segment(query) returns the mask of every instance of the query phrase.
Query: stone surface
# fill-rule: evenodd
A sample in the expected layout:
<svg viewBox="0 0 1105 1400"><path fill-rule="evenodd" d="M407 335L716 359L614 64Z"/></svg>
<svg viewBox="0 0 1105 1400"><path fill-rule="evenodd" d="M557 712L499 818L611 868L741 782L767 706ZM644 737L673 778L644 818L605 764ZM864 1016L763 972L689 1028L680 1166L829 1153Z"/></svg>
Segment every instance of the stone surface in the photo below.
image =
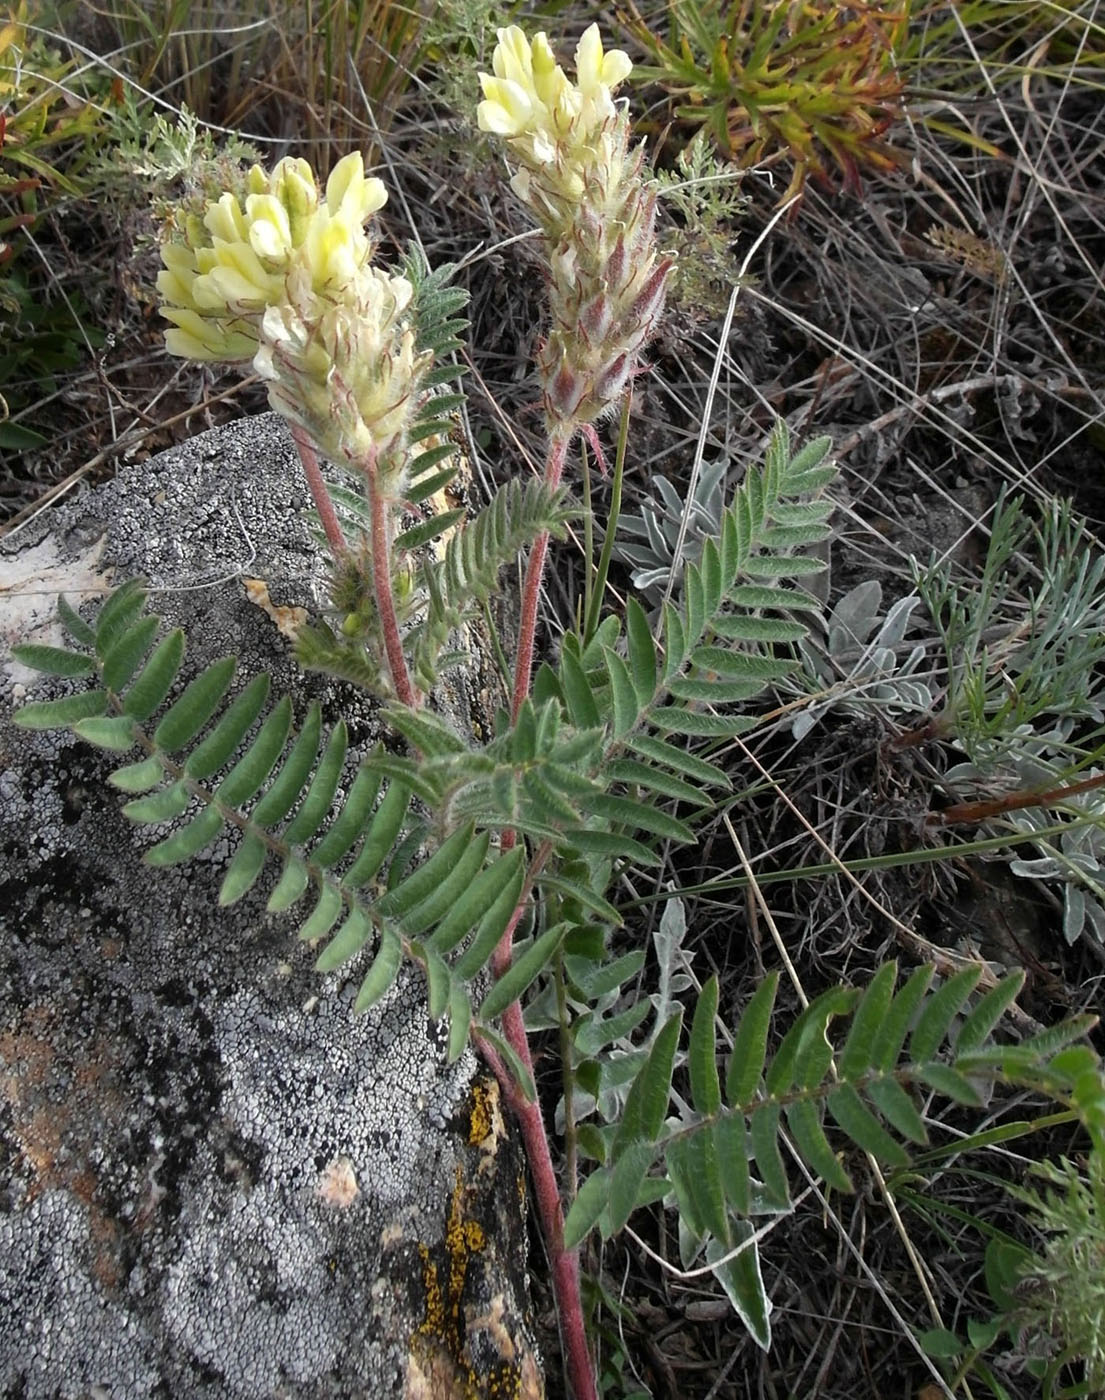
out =
<svg viewBox="0 0 1105 1400"><path fill-rule="evenodd" d="M293 448L281 422L268 415L211 432L52 512L0 548L0 1394L38 1397L538 1396L543 1390L525 1318L524 1199L520 1165L497 1108L497 1087L480 1076L471 1053L447 1068L441 1028L429 1022L418 975L405 976L371 1014L352 1017L354 987L313 973L311 952L294 943L294 918L263 912L272 877L231 910L217 907L219 876L234 846L229 835L192 863L161 872L140 864L140 852L161 834L130 826L104 776L116 765L64 732L32 734L10 725L12 704L65 691L68 682L33 679L7 651L16 640L61 641L51 622L58 591L76 605L136 572L149 579L154 610L186 628L194 668L232 651L242 658L238 677L271 670L275 695L319 696L327 722L346 714L354 750L375 738L372 710L332 682L299 675L277 626L283 607L315 607L323 576L302 515L307 502ZM470 715L481 683L471 676L454 687L448 703L454 718Z"/></svg>

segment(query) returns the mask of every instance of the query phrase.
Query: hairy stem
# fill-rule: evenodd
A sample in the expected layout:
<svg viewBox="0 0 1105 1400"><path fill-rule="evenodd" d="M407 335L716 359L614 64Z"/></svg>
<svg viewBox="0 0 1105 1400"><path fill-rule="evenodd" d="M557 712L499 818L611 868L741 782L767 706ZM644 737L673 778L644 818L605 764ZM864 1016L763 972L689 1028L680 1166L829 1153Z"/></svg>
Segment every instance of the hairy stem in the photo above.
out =
<svg viewBox="0 0 1105 1400"><path fill-rule="evenodd" d="M520 1126L533 1185L535 1201L548 1254L561 1335L565 1369L573 1400L598 1400L595 1373L587 1341L581 1297L578 1249L566 1249L563 1240L564 1217L559 1187L539 1102L528 1101L496 1052L483 1041L481 1050L497 1077ZM520 1004L515 1001L502 1015L502 1028L507 1039L533 1078L533 1071Z"/></svg>
<svg viewBox="0 0 1105 1400"><path fill-rule="evenodd" d="M536 1205L549 1259L569 1388L575 1400L597 1400L597 1383L586 1335L582 1304L578 1250L564 1248L564 1216L560 1188L554 1167L548 1134L539 1103L528 1101L493 1053L487 1059L497 1074L520 1125L534 1189ZM512 701L512 719L517 719L530 687L539 598L549 537L545 531L533 542L524 582ZM520 1004L516 1000L502 1015L502 1028L508 1043L532 1077L532 1059ZM530 892L525 889L492 959L493 974L501 977L510 965L514 930L528 902ZM557 435L551 441L545 468L545 482L553 489L560 483L570 435ZM516 843L516 832L503 832L502 849L508 850ZM547 858L548 851L542 848L535 859Z"/></svg>
<svg viewBox="0 0 1105 1400"><path fill-rule="evenodd" d="M402 703L414 708L420 701L412 684L401 640L393 595L391 569L391 545L387 506L380 493L377 457L373 450L364 466L371 521L371 546L374 592L390 672L396 696Z"/></svg>
<svg viewBox="0 0 1105 1400"><path fill-rule="evenodd" d="M326 536L336 558L343 559L348 551L346 541L319 467L317 456L313 445L303 429L293 424L291 430L303 467L308 486Z"/></svg>
<svg viewBox="0 0 1105 1400"><path fill-rule="evenodd" d="M529 692L540 590L549 537L548 532L542 532L534 541L529 558L523 589L520 626L516 657L511 714L513 720L517 720L521 707ZM569 438L565 436L556 436L551 441L544 474L545 483L553 489L560 484Z"/></svg>

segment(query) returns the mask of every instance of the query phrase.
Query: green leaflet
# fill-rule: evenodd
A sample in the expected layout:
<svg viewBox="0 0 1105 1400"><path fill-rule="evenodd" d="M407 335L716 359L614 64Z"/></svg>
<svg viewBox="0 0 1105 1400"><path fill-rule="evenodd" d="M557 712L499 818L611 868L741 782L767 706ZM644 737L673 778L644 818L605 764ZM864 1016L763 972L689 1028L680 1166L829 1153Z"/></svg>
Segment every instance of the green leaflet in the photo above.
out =
<svg viewBox="0 0 1105 1400"><path fill-rule="evenodd" d="M402 945L398 934L386 925L380 931L380 939L375 958L359 989L354 1006L355 1013L363 1013L384 996L396 979L402 960Z"/></svg>
<svg viewBox="0 0 1105 1400"><path fill-rule="evenodd" d="M51 701L29 702L13 714L13 721L16 726L32 730L47 730L60 727L74 726L82 720L102 715L109 705L106 692L98 690L80 693Z"/></svg>
<svg viewBox="0 0 1105 1400"><path fill-rule="evenodd" d="M553 927L528 947L517 953L509 969L497 979L480 1005L481 1020L492 1020L519 998L538 975L548 965L567 932L567 925L561 924Z"/></svg>
<svg viewBox="0 0 1105 1400"><path fill-rule="evenodd" d="M26 666L46 674L63 677L73 677L90 673L94 670L94 660L88 655L52 646L36 644L20 644L12 648L11 653L14 659Z"/></svg>

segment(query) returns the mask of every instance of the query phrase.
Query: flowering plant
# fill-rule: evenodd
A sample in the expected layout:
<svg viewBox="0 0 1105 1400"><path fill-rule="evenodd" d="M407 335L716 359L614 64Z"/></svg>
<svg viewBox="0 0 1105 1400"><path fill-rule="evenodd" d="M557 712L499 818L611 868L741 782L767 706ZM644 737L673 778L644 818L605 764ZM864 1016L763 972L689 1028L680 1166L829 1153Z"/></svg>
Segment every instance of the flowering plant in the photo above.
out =
<svg viewBox="0 0 1105 1400"><path fill-rule="evenodd" d="M570 514L560 482L571 443L629 398L641 355L659 319L670 265L654 245L655 200L615 91L630 62L588 29L577 49L575 83L559 69L546 38L502 29L477 115L517 164L511 183L541 229L549 292L550 327L537 357L549 439L542 482L507 485L413 575L412 552L441 533L439 521L400 525L452 475L441 450L443 394L464 297L412 256L395 272L379 267L365 222L384 205L384 190L353 156L336 166L323 195L305 162L287 161L179 221L160 280L173 354L252 361L293 432L334 560L335 632L323 625L300 632L299 658L375 691L398 743L362 754L338 802L348 734L340 724L324 744L317 705L295 733L287 697L258 725L268 686L254 682L223 708L234 665L218 660L181 691L182 633L156 645L141 587L124 584L90 624L63 601L61 619L85 652L36 645L16 649L23 663L66 677L94 674L98 689L24 707L18 722L39 729L69 723L80 737L116 753L142 752L111 774L135 822L187 821L146 853L156 865L188 859L232 825L241 837L222 879L221 904L246 897L271 857L283 865L266 907L280 912L311 896L299 936L319 948L316 967L328 972L365 963L355 1008L377 1004L408 962L423 969L430 1017L448 1022L448 1054L455 1060L472 1035L521 1125L550 1261L571 1388L578 1400L598 1396L581 1303L579 1246L594 1227L609 1239L637 1208L665 1200L678 1209L684 1267L702 1256L758 1345L769 1346L771 1305L759 1267L754 1219L789 1209L789 1181L778 1143L784 1119L802 1166L842 1192L854 1187L825 1131L826 1118L874 1159L903 1166L905 1141L925 1142L925 1126L907 1090L916 1083L971 1104L984 1076L1048 1090L1071 1106L1105 1160L1105 1083L1092 1050L1070 1044L1094 1018L1076 1017L1014 1047L984 1044L1024 979L994 982L936 1058L983 969L974 963L927 995L932 969L918 968L898 991L892 962L863 990L831 987L805 1008L772 1057L767 1036L779 976L769 974L732 1030L718 1024L718 977L701 985L684 1049L679 976L664 975L658 995L642 995L643 949L611 951L623 875L661 862L655 846L696 840L679 807L698 815L731 786L711 744L734 741L755 721L739 708L794 670L791 650L817 601L796 583L822 566L800 550L828 536L826 439L791 452L785 426L773 433L760 468L752 464L654 624L636 597L604 616L605 564L587 565L593 605L532 678L538 600L548 543ZM486 611L501 569L529 549L509 702L484 739L466 739L422 700L441 675L446 640ZM535 1084L523 995L536 1025L558 1026L563 1060L564 1186L560 1185ZM333 499L316 454L320 449L358 485ZM657 942L670 975L682 936L665 916ZM608 539L614 534L627 433L614 465ZM838 1058L828 1028L853 1018ZM532 938L514 940L532 916Z"/></svg>

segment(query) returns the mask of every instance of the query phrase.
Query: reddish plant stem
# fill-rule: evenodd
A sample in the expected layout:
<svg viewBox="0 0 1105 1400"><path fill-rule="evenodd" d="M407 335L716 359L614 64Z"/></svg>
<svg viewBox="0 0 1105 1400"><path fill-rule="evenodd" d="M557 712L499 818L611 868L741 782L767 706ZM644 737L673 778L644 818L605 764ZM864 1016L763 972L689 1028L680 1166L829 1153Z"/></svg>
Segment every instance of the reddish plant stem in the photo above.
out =
<svg viewBox="0 0 1105 1400"><path fill-rule="evenodd" d="M415 709L420 700L411 681L402 645L392 590L389 523L387 516L387 506L380 491L377 458L374 450L364 464L371 523L371 546L374 594L393 686L397 697L403 703Z"/></svg>
<svg viewBox="0 0 1105 1400"><path fill-rule="evenodd" d="M595 1374L588 1345L582 1306L578 1249L566 1249L563 1242L564 1218L559 1186L539 1102L529 1102L493 1047L482 1040L479 1049L497 1077L520 1126L533 1184L535 1200L548 1253L559 1321L566 1374L574 1400L598 1400ZM533 1079L533 1068L520 1004L516 1001L503 1013L502 1024L505 1036Z"/></svg>
<svg viewBox="0 0 1105 1400"><path fill-rule="evenodd" d="M1019 792L992 799L960 803L927 815L925 821L928 826L974 823L982 822L1010 811L1039 806L1047 807L1061 803L1079 794L1105 786L1105 773L1067 785L1047 790L1037 789Z"/></svg>
<svg viewBox="0 0 1105 1400"><path fill-rule="evenodd" d="M519 1122L533 1184L536 1205L549 1258L561 1334L565 1368L574 1400L598 1400L595 1373L588 1345L582 1305L578 1250L565 1248L563 1205L546 1128L539 1103L527 1100L493 1049L484 1042L480 1047L495 1072ZM529 557L523 589L520 629L515 664L512 717L515 721L529 693L540 591L549 538L547 531L536 537ZM533 1066L520 1002L514 1002L502 1015L502 1030L507 1041L532 1078ZM510 966L514 932L530 898L529 880L491 961L494 976L501 976ZM546 484L555 489L561 479L570 435L558 435L551 440L544 476ZM531 874L547 859L550 852L546 842L536 853ZM502 850L510 850L517 842L516 832L509 830L503 832Z"/></svg>
<svg viewBox="0 0 1105 1400"><path fill-rule="evenodd" d="M347 555L348 548L320 469L314 447L304 430L293 423L291 430L303 467L308 486L326 536L336 558L341 559Z"/></svg>
<svg viewBox="0 0 1105 1400"><path fill-rule="evenodd" d="M517 648L511 713L513 720L517 720L521 707L529 692L540 590L549 537L548 532L542 532L534 541L529 558L523 589L520 628ZM545 482L551 488L558 486L561 478L569 440L568 436L557 436L551 441L544 476Z"/></svg>

